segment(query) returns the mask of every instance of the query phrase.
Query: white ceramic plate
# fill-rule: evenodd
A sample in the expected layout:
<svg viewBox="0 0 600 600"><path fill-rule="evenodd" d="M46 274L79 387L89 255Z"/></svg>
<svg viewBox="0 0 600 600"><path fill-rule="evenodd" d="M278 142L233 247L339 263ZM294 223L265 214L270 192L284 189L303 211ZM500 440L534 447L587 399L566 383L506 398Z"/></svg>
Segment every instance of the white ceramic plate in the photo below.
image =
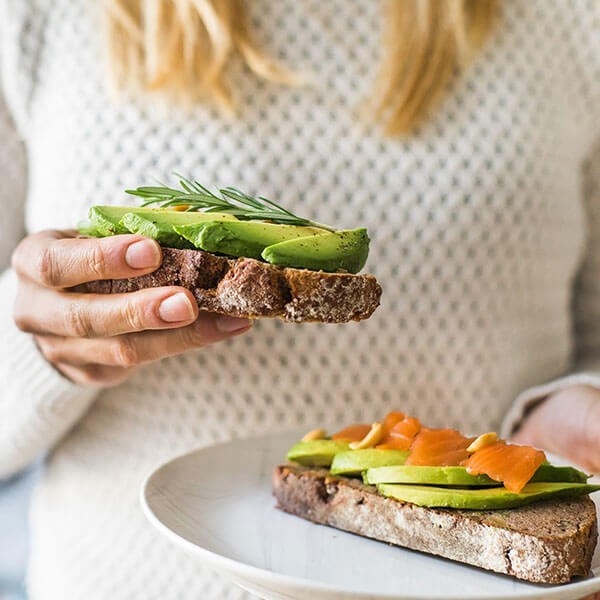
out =
<svg viewBox="0 0 600 600"><path fill-rule="evenodd" d="M376 600L432 600L575 599L600 590L600 551L596 550L593 565L593 577L561 586L543 586L524 583L510 578L421 553L398 548L323 526L314 524L276 510L270 482L272 468L283 460L286 451L298 437L297 433L243 440L208 447L179 457L160 467L147 478L141 493L142 508L150 522L164 535L208 566L224 574L244 588L266 599L289 600Z"/></svg>

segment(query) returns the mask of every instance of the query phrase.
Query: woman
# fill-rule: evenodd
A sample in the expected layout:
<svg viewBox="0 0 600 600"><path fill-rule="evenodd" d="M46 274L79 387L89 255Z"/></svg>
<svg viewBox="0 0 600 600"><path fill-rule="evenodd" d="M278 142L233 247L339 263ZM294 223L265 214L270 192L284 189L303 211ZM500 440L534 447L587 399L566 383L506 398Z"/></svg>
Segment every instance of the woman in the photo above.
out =
<svg viewBox="0 0 600 600"><path fill-rule="evenodd" d="M591 470L600 470L599 288L600 234L600 55L598 3L516 0L500 4L477 1L393 1L385 19L379 3L341 0L227 2L114 0L105 2L33 1L4 3L2 49L4 94L26 149L29 168L27 197L3 188L2 257L4 264L26 230L0 283L1 475L13 474L43 451L51 450L47 471L33 501L29 586L32 599L227 598L241 594L182 555L152 532L137 507L137 493L144 474L169 456L218 440L288 428L373 420L391 408L403 409L432 424L477 431L494 429L561 454ZM156 269L161 255L155 243L134 236L77 241L69 231L93 203L125 203L122 190L175 172L190 174L205 184L232 185L276 199L290 209L341 227L367 226L373 239L368 268L383 283L383 305L368 322L343 326L285 325L269 320L255 323L199 314L189 294L180 288L161 288L112 297L79 296L67 289L91 278L132 276ZM111 96L102 60L108 59L118 94ZM108 10L108 39L101 37L101 9ZM387 31L382 55L378 39L381 28Z"/></svg>

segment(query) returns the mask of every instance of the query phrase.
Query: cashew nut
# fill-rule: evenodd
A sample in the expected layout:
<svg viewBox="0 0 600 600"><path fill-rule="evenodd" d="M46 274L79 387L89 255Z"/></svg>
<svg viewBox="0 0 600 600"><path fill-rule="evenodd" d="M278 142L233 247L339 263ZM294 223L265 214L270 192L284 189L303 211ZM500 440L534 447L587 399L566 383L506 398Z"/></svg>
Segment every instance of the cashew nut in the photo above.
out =
<svg viewBox="0 0 600 600"><path fill-rule="evenodd" d="M474 440L468 447L466 452L473 453L481 449L498 441L498 434L495 432L488 432L481 435Z"/></svg>
<svg viewBox="0 0 600 600"><path fill-rule="evenodd" d="M371 448L375 446L382 440L384 432L382 424L378 422L374 422L369 431L362 440L358 441L351 442L349 445L352 450Z"/></svg>
<svg viewBox="0 0 600 600"><path fill-rule="evenodd" d="M301 439L302 442L318 440L325 439L327 436L327 432L323 429L318 428L310 431L305 434Z"/></svg>

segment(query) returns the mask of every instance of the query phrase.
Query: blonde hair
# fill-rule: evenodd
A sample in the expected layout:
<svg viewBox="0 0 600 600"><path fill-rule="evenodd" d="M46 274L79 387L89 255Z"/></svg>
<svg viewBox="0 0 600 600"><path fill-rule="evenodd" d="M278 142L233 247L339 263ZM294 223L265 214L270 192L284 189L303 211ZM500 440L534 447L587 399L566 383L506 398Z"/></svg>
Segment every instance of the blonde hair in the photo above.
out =
<svg viewBox="0 0 600 600"><path fill-rule="evenodd" d="M268 81L289 85L300 84L301 77L270 59L260 48L249 32L244 0L104 0L111 71L119 87L134 86L147 91L169 92L187 101L211 99L228 112L235 110L226 80L226 69L233 55L238 55L254 75ZM375 112L384 125L387 134L392 135L410 132L428 116L443 96L455 73L464 68L482 44L492 27L497 0L387 0L383 56L373 95Z"/></svg>

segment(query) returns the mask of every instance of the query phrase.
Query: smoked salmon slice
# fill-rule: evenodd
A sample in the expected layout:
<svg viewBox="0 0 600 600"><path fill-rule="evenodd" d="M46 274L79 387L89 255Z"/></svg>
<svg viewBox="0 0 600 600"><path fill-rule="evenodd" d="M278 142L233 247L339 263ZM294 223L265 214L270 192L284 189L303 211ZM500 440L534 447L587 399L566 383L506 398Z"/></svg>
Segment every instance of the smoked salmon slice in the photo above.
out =
<svg viewBox="0 0 600 600"><path fill-rule="evenodd" d="M363 424L356 424L345 428L334 434L330 437L334 440L351 442L354 441L359 441L363 439L371 429L371 425Z"/></svg>
<svg viewBox="0 0 600 600"><path fill-rule="evenodd" d="M404 413L397 411L390 411L385 417L382 423L384 438L389 434L391 430L398 422L402 421L406 417Z"/></svg>
<svg viewBox="0 0 600 600"><path fill-rule="evenodd" d="M509 444L503 441L499 441L475 451L464 464L469 474L474 475L484 474L501 483L509 490L515 493L519 493L546 459L544 452L531 447Z"/></svg>
<svg viewBox="0 0 600 600"><path fill-rule="evenodd" d="M423 466L458 466L469 457L467 448L474 439L463 436L458 430L450 429L435 429L421 428L419 432L414 439L410 448L410 453L406 461L406 465Z"/></svg>
<svg viewBox="0 0 600 600"><path fill-rule="evenodd" d="M382 442L376 446L379 449L389 449L408 450L417 434L421 430L421 425L418 419L404 416L401 420L397 420L395 424L385 432ZM385 430L385 420L384 422L384 432Z"/></svg>

